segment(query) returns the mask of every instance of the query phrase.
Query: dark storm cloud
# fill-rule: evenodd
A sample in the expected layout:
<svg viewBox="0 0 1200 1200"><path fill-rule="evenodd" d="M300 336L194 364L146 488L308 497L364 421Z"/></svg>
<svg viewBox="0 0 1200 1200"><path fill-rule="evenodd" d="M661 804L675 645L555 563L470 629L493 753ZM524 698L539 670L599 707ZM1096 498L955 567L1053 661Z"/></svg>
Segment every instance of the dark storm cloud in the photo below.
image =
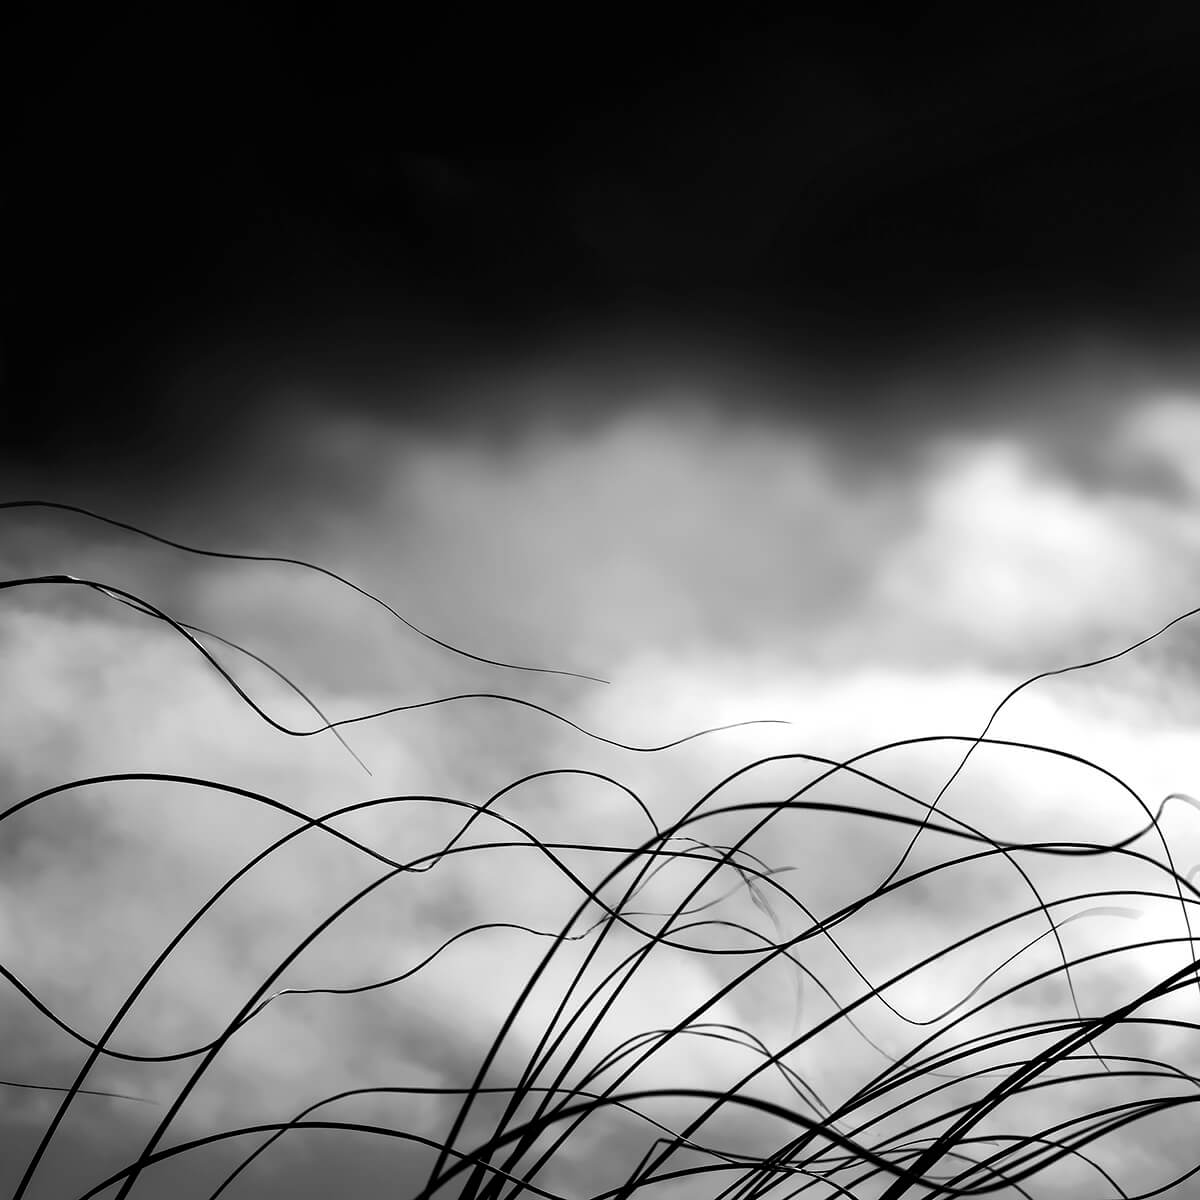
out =
<svg viewBox="0 0 1200 1200"><path fill-rule="evenodd" d="M404 419L441 420L447 408L429 395L428 373L463 364L514 364L561 346L633 343L649 353L727 345L726 359L783 362L854 380L904 373L912 361L1002 359L1033 337L1167 339L1196 312L1198 175L1191 147L1196 23L1185 9L1158 9L1136 21L976 18L937 5L878 23L807 15L758 25L596 27L514 26L498 16L468 30L436 17L393 32L219 11L192 21L158 12L92 19L65 33L33 19L22 28L24 52L45 67L27 77L8 224L15 268L6 288L6 457L88 475L122 462L168 479L222 457L262 398L262 378L301 373L347 385L342 403L364 403L363 374L389 383L388 411ZM467 415L504 425L509 411L477 395Z"/></svg>

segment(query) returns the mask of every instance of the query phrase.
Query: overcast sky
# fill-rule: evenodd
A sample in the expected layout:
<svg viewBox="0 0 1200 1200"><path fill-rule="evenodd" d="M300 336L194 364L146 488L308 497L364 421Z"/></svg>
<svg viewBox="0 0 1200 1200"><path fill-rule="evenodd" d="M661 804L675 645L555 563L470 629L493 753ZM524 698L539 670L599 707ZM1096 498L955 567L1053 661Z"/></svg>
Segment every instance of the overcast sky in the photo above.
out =
<svg viewBox="0 0 1200 1200"><path fill-rule="evenodd" d="M6 807L43 788L109 772L187 773L269 794L310 815L385 795L438 795L478 804L523 774L565 768L614 775L666 825L730 771L769 754L847 757L905 736L979 734L999 701L1026 677L1114 654L1200 603L1200 363L1196 344L1199 178L1190 146L1197 25L1164 6L1125 24L993 25L932 5L884 25L801 19L753 28L587 30L492 23L465 36L448 18L398 35L226 16L97 18L66 33L29 21L22 33L47 68L28 79L8 224L15 268L6 293L4 495L82 505L188 544L313 561L345 575L469 658L434 645L355 592L295 567L198 558L60 510L0 510L0 561L5 579L64 573L118 587L264 656L336 719L470 691L527 700L625 746L655 747L705 728L770 718L650 754L601 743L526 706L474 698L348 726L344 737L289 738L266 725L172 631L96 592L51 585L5 590L0 607L0 770ZM67 791L0 823L0 961L67 1023L96 1036L155 954L213 889L290 824L245 799L181 785L134 783ZM466 941L412 980L359 997L283 996L232 1041L177 1118L166 1141L281 1119L344 1087L465 1086L543 943L498 930ZM116 1047L160 1054L212 1038L297 939L380 868L311 831L237 887L180 948L115 1037ZM1130 657L1022 690L991 731L1095 759L1153 805L1170 793L1198 793L1196 629L1185 621ZM479 920L558 930L577 895L529 850L493 850L384 887L289 967L278 986L345 987L398 973ZM1044 755L981 751L946 797L946 810L1000 838L1110 840L1136 829L1143 813L1110 779ZM180 1068L103 1061L87 1085L157 1102L77 1097L27 1195L74 1196L134 1157L185 1077ZM844 939L880 979L959 933L1032 903L1015 871L992 865L899 893L855 919ZM813 910L826 913L879 883L906 843L896 828L791 814L750 845ZM430 1162L419 1149L354 1135L290 1134L230 1190L239 1196L415 1193ZM637 845L650 829L629 796L599 780L566 775L519 788L501 810L549 840ZM666 1025L721 985L723 960L657 953L588 1049L593 1060L636 1031ZM575 1142L538 1180L559 1195L586 1196L625 1177L648 1143L644 1128L615 1118ZM81 1048L8 987L0 1079L65 1086ZM777 1047L829 1005L776 968L711 1011ZM1170 1113L1115 1135L1098 1157L1133 1191L1159 1185L1192 1161ZM394 858L430 853L458 827L454 811L413 800L346 820L342 827ZM845 1030L811 1043L791 1064L825 1096L842 1096L887 1060ZM996 942L896 990L896 1007L922 1019L954 1003L1018 944ZM13 1188L57 1103L54 1093L0 1087L1 1178ZM1178 945L1079 973L1085 1014L1125 999L1187 961ZM651 1061L643 1086L724 1087L752 1058L702 1041ZM1063 930L1073 953L1184 932L1178 909L1144 900L1140 920L1094 915ZM873 759L879 776L930 801L963 753L943 744ZM211 651L279 721L310 729L315 715L267 669L210 640ZM134 1196L206 1196L237 1158L222 1150L146 1173ZM335 1114L437 1137L450 1103L379 1097L342 1104ZM1046 894L1169 883L1146 868L1036 862ZM758 771L730 800L782 799L816 770L797 761ZM862 1027L890 1054L912 1045L914 1030L879 1004L862 1009ZM1132 1032L1122 1047L1197 1069L1186 1036ZM1200 859L1193 813L1182 803L1163 822L1182 874ZM740 1117L718 1127L728 1146L753 1152L786 1136ZM498 1068L524 1061L558 980L552 978ZM826 946L809 964L848 1001L863 985ZM825 798L912 813L878 788L835 781ZM1067 1013L1065 994L1041 990L1004 1013L1014 1021ZM1075 1164L1044 1195L1097 1196L1097 1177ZM1068 1102L1013 1110L1025 1130L1069 1116ZM683 869L658 878L642 908L677 900ZM602 677L609 683L498 667L479 658ZM731 912L770 935L766 916L740 895ZM771 1079L757 1093L785 1104L796 1098ZM692 1110L664 1104L654 1115L675 1126ZM694 836L738 836L740 816Z"/></svg>

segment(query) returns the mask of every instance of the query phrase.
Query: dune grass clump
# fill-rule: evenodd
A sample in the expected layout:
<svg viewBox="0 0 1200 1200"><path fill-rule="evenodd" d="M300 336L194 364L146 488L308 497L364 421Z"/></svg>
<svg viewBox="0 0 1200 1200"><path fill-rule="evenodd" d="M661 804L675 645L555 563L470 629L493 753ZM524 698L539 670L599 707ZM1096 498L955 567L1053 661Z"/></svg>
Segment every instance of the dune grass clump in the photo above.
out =
<svg viewBox="0 0 1200 1200"><path fill-rule="evenodd" d="M669 822L616 775L569 765L520 777L483 800L447 795L383 795L309 815L283 798L196 775L138 771L74 779L8 803L0 815L0 841L23 813L59 796L169 783L201 802L216 795L287 818L289 830L244 860L162 946L102 1029L77 1029L3 963L5 981L79 1061L70 1084L5 1081L61 1093L13 1194L27 1195L62 1144L64 1119L90 1095L133 1104L137 1100L93 1085L98 1063L177 1064L183 1073L136 1157L79 1192L78 1198L154 1194L156 1171L214 1154L229 1163L211 1196L275 1195L271 1161L294 1139L339 1137L393 1145L402 1164L391 1195L511 1200L517 1197L873 1197L1185 1195L1200 1165L1196 1141L1171 1141L1200 1097L1200 1081L1169 1048L1188 1044L1200 993L1192 920L1199 893L1162 827L1165 808L1196 805L1181 792L1150 804L1112 771L1070 750L992 736L985 730L907 738L838 761L810 750L764 755L714 780ZM411 990L452 956L465 967L501 938L517 975L488 1025L479 1007L455 1044L460 1078L365 1080L273 1118L179 1139L179 1114L241 1031L306 995L344 1004ZM147 1054L124 1048L139 1000L226 897L297 844L317 838L343 844L372 871L279 959L259 965L257 982L216 1037ZM247 716L292 737L338 737L349 726L432 705L516 704L629 755L656 754L733 727L700 730L655 747L624 744L523 696L482 692L440 697L334 721L280 669L247 647L178 619L116 583L54 574L0 580L0 590L82 588L166 626L244 703ZM478 881L480 895L445 918L458 923L399 972L350 986L288 987L282 981L296 960L390 888L425 889L457 870ZM970 822L951 813L944 797L970 759L984 754L1074 773L1082 796L1099 787L1121 794L1128 816L1117 838L1007 837L1003 805ZM346 578L304 561L204 551L70 505L12 500L0 508L45 508L105 522L186 553L322 573L447 652L499 670L571 676L581 685L603 684L601 677L503 662L440 641ZM574 836L548 835L519 798L537 786L605 788L631 836L613 842L586 820ZM452 831L434 849L399 858L356 832L365 813L407 817L434 809ZM306 702L317 721L299 729L280 720L239 681L232 656L248 654ZM946 782L924 795L895 783L891 764L916 749L954 756ZM557 901L552 922L506 919L513 890L533 881ZM421 1119L387 1124L351 1118L357 1104L392 1097ZM836 888L780 855L800 845L820 848ZM1151 1181L1127 1153L1132 1146L1176 1146ZM1170 625L1116 654L1046 674L1091 669L1145 645ZM780 788L786 768L803 782Z"/></svg>

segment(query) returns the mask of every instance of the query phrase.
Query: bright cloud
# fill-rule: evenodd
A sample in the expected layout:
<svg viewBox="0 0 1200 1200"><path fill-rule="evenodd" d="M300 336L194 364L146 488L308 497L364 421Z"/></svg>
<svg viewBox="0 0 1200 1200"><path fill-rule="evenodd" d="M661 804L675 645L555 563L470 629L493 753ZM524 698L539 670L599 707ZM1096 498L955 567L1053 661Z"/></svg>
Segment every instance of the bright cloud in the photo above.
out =
<svg viewBox="0 0 1200 1200"><path fill-rule="evenodd" d="M379 794L434 792L478 803L522 772L568 767L610 771L639 791L659 821L672 820L725 773L759 756L799 751L838 758L902 736L979 733L998 700L1026 674L1120 649L1194 603L1200 588L1195 404L1178 400L1133 406L1111 452L1156 456L1188 486L1170 493L1088 487L1027 438L992 433L935 440L907 465L869 474L828 441L796 425L630 414L595 432L536 435L500 451L327 418L295 452L326 468L327 499L306 533L276 514L282 546L350 572L439 635L479 651L611 674L609 689L449 662L360 600L282 569L181 560L165 550L120 550L120 572L79 532L79 567L138 591L126 568L180 615L245 642L303 681L330 715L344 716L462 689L525 695L606 736L651 743L724 722L778 716L792 723L731 731L652 757L604 748L531 712L479 700L351 727L346 736L376 774L369 779L329 736L294 741L267 728L170 632L95 596L42 608L24 595L0 614L5 676L0 715L10 746L1 763L8 800L71 777L134 769L195 773L264 791L310 814ZM21 814L0 829L1 959L84 1031L94 1035L161 943L243 858L290 827L245 801L177 788L109 788ZM182 1119L187 1131L291 1115L296 1107L364 1077L462 1085L545 945L526 933L475 934L410 982L357 998L284 996L239 1035ZM157 1046L208 1037L298 937L380 868L312 832L215 909L131 1018L130 1041ZM279 986L348 986L404 971L458 929L482 920L557 929L578 893L531 850L476 854L382 889L289 967ZM1198 687L1185 673L1167 712L1156 694L1154 648L1129 663L1039 684L1017 697L994 732L1092 755L1155 802L1169 791L1198 791L1191 734ZM981 750L944 806L997 837L1086 828L1106 837L1132 826L1138 810L1115 786L1071 769ZM818 911L885 873L906 839L806 817L753 844ZM649 831L630 798L594 780L565 779L516 791L500 808L548 838L637 842ZM724 963L662 954L623 998L589 1054L675 1019L729 977ZM903 965L915 921L939 938L953 923L936 891L863 917L845 936L876 964ZM416 801L346 821L343 827L393 855L415 855L451 836L460 818ZM740 1023L777 1045L796 1019L792 1003L754 983L718 1004L705 1019ZM65 1081L72 1059L52 1028L12 994L5 1008L22 1037L21 1073ZM931 799L962 753L944 746L883 756L870 767L888 781ZM748 1053L711 1040L659 1061L646 1080L720 1081ZM213 645L266 708L301 726L316 718L267 671ZM876 1062L877 1050L824 1041L804 1052L805 1071L836 1091L839 1064ZM506 1063L528 1055L567 981L552 976L513 1035ZM935 987L926 977L903 992L907 1011L930 1012L987 965L984 954ZM768 767L729 795L747 801L802 786L815 766ZM996 870L963 918L1029 898L1013 871ZM105 1065L103 1080L166 1097L179 1075ZM912 812L864 784L837 780L822 795ZM862 983L827 945L811 958L846 995ZM862 1018L881 1045L895 1049L907 1034L876 1004ZM1166 823L1187 849L1195 814L1181 808ZM1050 861L1038 869L1051 889L1076 878ZM594 880L605 864L576 851L570 863ZM766 915L742 896L738 912L767 930ZM674 876L663 874L643 900L672 894ZM1080 945L1103 936L1102 925L1079 922ZM336 484L352 472L371 480L343 494ZM805 985L802 1015L827 1003ZM432 1129L428 1106L409 1114Z"/></svg>

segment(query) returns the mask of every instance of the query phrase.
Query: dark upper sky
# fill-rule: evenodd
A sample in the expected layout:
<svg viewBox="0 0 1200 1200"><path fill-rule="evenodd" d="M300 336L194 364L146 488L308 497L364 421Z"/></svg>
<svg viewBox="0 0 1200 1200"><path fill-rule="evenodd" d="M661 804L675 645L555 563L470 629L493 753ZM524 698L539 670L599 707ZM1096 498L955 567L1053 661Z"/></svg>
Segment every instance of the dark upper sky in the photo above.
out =
<svg viewBox="0 0 1200 1200"><path fill-rule="evenodd" d="M749 336L782 351L851 364L949 341L1018 336L1051 326L1096 325L1136 337L1182 337L1200 311L1200 160L1195 151L1200 20L1189 6L1141 5L1118 16L1059 16L926 3L876 17L794 15L774 23L567 11L555 18L455 12L370 25L333 11L320 18L213 8L93 15L68 27L46 11L23 26L15 46L26 70L9 198L4 363L10 445L53 458L108 444L161 444L166 384L178 363L213 358L236 365L287 354L359 364L381 354L405 365L519 350L565 335ZM210 397L212 419L245 403L233 382Z"/></svg>

